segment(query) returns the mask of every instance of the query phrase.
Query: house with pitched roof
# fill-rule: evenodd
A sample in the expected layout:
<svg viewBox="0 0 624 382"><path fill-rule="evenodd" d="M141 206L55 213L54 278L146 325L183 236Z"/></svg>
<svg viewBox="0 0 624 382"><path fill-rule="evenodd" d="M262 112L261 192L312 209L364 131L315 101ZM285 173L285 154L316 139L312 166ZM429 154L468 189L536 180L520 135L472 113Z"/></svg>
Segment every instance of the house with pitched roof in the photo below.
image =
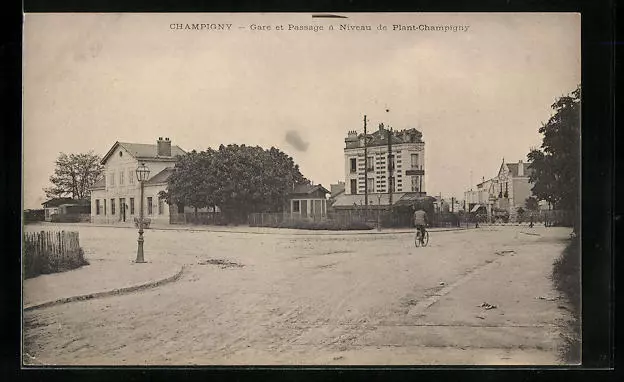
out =
<svg viewBox="0 0 624 382"><path fill-rule="evenodd" d="M144 186L144 217L149 218L152 222L169 223L169 205L159 197L159 191L166 191L168 178L172 173L178 157L187 153L178 146L173 145L169 139L160 137L155 144L146 144L115 142L107 153L102 159L101 163L104 167L103 176L91 189L91 221L95 223L114 224L134 222L134 218L139 216L140 200L140 185L136 176L136 169L141 163L150 169L150 175Z"/></svg>
<svg viewBox="0 0 624 382"><path fill-rule="evenodd" d="M481 209L491 217L493 211L506 211L509 215L510 221L515 221L517 214L519 208L525 209L525 200L532 195L531 190L532 186L529 181L532 170L529 166L529 163L525 163L521 160L514 163L505 163L504 157L497 173L497 175L491 179L485 180L478 184L476 191L470 190L465 192L465 199L468 205L469 211L475 213Z"/></svg>

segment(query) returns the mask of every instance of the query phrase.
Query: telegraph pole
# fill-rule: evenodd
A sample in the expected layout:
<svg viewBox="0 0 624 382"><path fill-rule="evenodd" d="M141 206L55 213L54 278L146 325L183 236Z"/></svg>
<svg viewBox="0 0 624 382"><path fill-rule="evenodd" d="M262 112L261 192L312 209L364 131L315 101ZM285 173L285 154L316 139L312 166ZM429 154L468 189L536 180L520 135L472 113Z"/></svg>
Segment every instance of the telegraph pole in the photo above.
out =
<svg viewBox="0 0 624 382"><path fill-rule="evenodd" d="M365 222L368 217L368 211L369 207L368 198L368 165L367 144L368 140L367 133L367 119L365 114L364 116L364 161L365 165L364 174L365 186L364 184L365 198Z"/></svg>
<svg viewBox="0 0 624 382"><path fill-rule="evenodd" d="M389 203L389 209L393 208L392 207L393 201L393 190L394 186L393 177L393 171L392 148L392 130L390 127L387 131L388 145L388 169L389 173L388 178Z"/></svg>

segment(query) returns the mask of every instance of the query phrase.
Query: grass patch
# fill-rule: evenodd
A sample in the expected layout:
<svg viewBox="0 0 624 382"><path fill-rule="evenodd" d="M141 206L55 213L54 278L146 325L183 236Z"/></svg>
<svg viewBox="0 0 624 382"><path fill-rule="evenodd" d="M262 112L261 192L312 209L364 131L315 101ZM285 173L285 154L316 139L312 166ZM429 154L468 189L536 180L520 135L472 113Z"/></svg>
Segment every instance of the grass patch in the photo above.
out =
<svg viewBox="0 0 624 382"><path fill-rule="evenodd" d="M581 357L581 344L580 339L581 337L580 326L581 294L580 281L580 245L578 237L574 237L569 243L560 256L553 264L552 278L556 289L565 296L570 305L570 309L573 318L568 324L568 333L563 334L564 340L564 345L561 351L561 355L566 363L580 363Z"/></svg>

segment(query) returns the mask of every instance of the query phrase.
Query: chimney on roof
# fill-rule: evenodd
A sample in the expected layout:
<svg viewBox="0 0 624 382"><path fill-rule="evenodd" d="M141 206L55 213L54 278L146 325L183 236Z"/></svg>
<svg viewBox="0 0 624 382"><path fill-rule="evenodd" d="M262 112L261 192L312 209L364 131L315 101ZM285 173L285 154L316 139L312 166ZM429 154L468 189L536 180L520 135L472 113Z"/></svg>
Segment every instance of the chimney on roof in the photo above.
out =
<svg viewBox="0 0 624 382"><path fill-rule="evenodd" d="M161 156L170 157L171 155L171 141L167 138L166 137L164 141L162 137L159 137L158 141L157 142L157 156Z"/></svg>
<svg viewBox="0 0 624 382"><path fill-rule="evenodd" d="M518 165L518 175L519 177L523 177L524 175L524 165L522 160L519 160Z"/></svg>

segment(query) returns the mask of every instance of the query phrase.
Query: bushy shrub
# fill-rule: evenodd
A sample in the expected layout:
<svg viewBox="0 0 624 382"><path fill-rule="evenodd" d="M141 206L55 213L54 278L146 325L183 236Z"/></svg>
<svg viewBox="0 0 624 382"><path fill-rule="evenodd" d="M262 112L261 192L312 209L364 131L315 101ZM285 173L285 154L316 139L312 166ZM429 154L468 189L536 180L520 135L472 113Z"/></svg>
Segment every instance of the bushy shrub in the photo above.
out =
<svg viewBox="0 0 624 382"><path fill-rule="evenodd" d="M28 224L41 221L45 221L45 213L43 209L30 209L24 211L23 218L24 224Z"/></svg>
<svg viewBox="0 0 624 382"><path fill-rule="evenodd" d="M52 214L51 217L51 221L54 222L67 223L71 223L80 222L82 217L78 214Z"/></svg>
<svg viewBox="0 0 624 382"><path fill-rule="evenodd" d="M321 221L296 221L290 222L286 221L278 224L270 224L275 228L287 228L291 229L314 230L371 230L373 227L363 222L356 222L342 223L331 220L325 220Z"/></svg>

